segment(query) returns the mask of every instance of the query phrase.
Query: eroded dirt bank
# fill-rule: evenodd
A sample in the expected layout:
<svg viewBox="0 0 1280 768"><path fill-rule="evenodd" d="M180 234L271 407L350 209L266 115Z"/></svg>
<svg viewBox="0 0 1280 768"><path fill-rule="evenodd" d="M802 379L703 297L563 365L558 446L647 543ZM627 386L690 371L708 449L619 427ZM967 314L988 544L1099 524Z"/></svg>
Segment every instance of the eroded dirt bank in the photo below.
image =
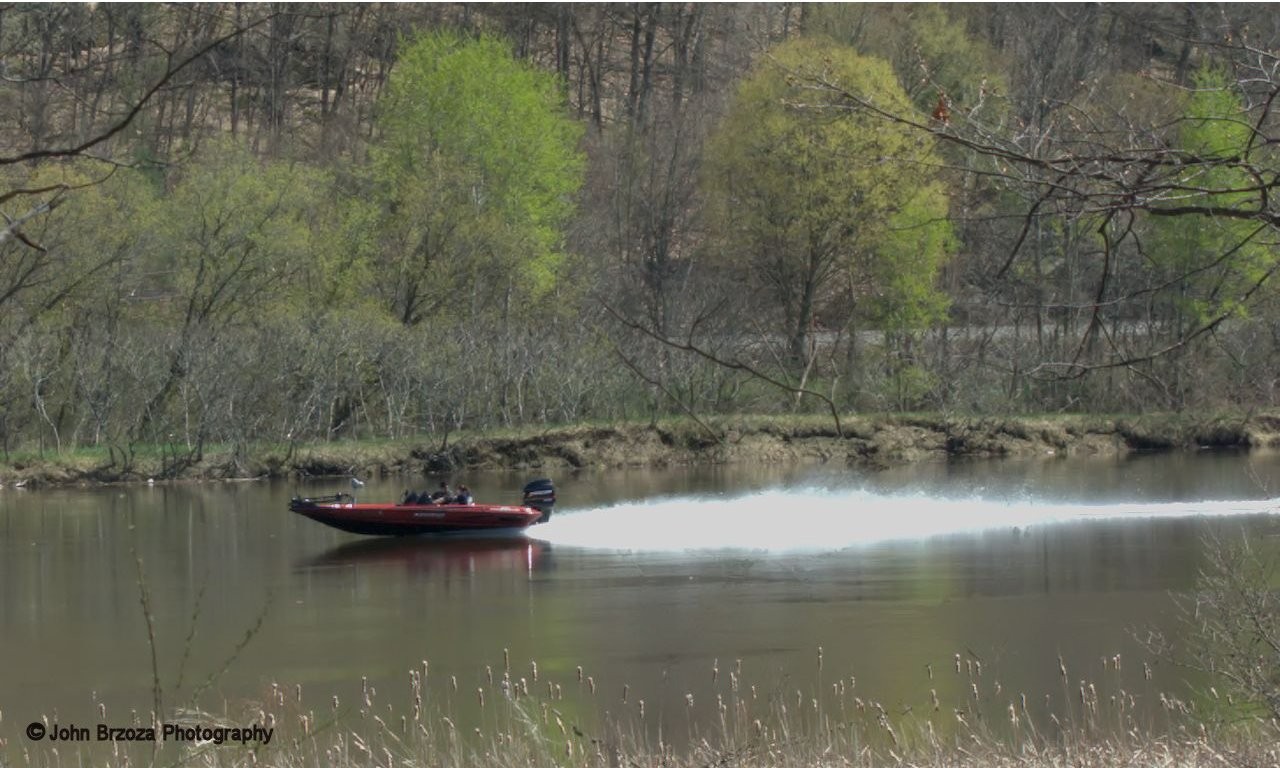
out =
<svg viewBox="0 0 1280 768"><path fill-rule="evenodd" d="M1127 452L1217 448L1251 449L1280 447L1280 412L1226 418L1198 419L1179 414L1121 418L1086 416L960 418L937 416L850 417L838 429L828 417L750 417L663 421L656 424L626 424L558 427L501 435L474 434L444 439L382 443L342 442L235 453L208 451L196 462L175 462L161 457L135 460L130 464L81 456L50 456L14 460L0 467L0 483L7 487L72 485L170 479L206 480L354 474L364 477L471 469L522 469L561 470L739 462L778 463L813 461L875 467L943 457L988 457L1108 454Z"/></svg>

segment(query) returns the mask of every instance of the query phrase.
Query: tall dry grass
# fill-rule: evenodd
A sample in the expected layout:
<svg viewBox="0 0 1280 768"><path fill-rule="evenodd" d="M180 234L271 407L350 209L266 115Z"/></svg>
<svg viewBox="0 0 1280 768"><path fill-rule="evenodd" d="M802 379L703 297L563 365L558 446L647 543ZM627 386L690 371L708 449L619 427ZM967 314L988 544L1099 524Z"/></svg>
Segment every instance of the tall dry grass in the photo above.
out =
<svg viewBox="0 0 1280 768"><path fill-rule="evenodd" d="M1179 698L1146 685L1141 692L1124 689L1120 656L1102 660L1105 672L1095 680L1080 680L1057 658L1058 690L1034 693L1006 690L982 663L959 655L943 669L924 665L918 706L889 705L860 695L855 677L827 674L818 648L819 689L786 691L753 683L740 660L710 663L711 701L704 687L677 697L679 704L647 702L626 685L608 692L581 666L566 675L549 675L532 660L514 665L509 655L485 670L474 686L434 672L427 661L405 672L402 690L386 696L365 680L352 701L310 699L300 685L269 684L255 703L227 704L220 713L185 711L168 713L167 720L207 726L247 727L254 723L275 729L270 744L138 744L29 742L18 733L0 749L0 766L208 766L212 768L268 765L289 768L624 768L815 768L819 766L997 766L1053 767L1280 766L1280 732L1275 721L1252 716L1209 693L1203 700ZM150 724L155 717L132 712L122 719L100 707L101 722ZM1142 680L1151 680L1151 669L1142 664Z"/></svg>

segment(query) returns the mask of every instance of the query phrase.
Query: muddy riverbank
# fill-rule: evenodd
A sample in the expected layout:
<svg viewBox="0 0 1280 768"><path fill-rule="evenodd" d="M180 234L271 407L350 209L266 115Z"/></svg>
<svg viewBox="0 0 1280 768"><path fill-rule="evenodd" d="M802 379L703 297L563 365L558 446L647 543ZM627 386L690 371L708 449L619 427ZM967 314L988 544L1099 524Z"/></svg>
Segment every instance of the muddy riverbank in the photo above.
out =
<svg viewBox="0 0 1280 768"><path fill-rule="evenodd" d="M1176 414L1131 417L1067 416L1032 417L858 416L843 420L839 430L829 417L721 417L713 419L530 428L498 434L463 434L396 441L347 441L304 445L205 450L197 455L173 450L137 452L132 457L110 450L38 455L13 455L0 466L0 483L7 488L169 480L224 480L333 475L377 476L479 469L533 469L549 471L747 462L760 463L837 462L853 466L880 467L934 458L1099 455L1139 451L1280 448L1280 412L1230 417L1198 418Z"/></svg>

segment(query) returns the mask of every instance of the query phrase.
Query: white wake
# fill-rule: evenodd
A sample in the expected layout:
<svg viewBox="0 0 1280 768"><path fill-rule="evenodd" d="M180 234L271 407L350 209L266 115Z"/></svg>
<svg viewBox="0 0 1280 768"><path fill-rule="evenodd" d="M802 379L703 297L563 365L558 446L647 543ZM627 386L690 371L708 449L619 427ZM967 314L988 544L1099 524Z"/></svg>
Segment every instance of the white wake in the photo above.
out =
<svg viewBox="0 0 1280 768"><path fill-rule="evenodd" d="M1085 521L1159 519L1267 514L1280 512L1280 499L1149 503L1060 503L1032 500L996 500L977 498L944 498L922 495L887 495L858 490L807 489L791 491L778 490L733 497L674 497L585 510L557 510L552 520L529 531L531 536L558 545L633 551L672 551L734 549L765 551L827 551L874 543Z"/></svg>

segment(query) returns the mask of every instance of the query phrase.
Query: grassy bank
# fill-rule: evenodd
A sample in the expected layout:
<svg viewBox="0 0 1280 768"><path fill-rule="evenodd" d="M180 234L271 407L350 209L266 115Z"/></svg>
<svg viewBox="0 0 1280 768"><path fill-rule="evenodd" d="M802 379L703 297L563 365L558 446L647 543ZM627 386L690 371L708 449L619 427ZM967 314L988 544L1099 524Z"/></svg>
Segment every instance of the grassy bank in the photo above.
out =
<svg viewBox="0 0 1280 768"><path fill-rule="evenodd" d="M463 432L398 440L368 440L286 445L212 446L195 455L185 446L145 446L130 453L110 448L90 448L61 452L11 452L0 466L0 482L5 486L67 485L174 479L212 480L357 474L363 477L470 469L523 469L562 470L739 462L774 463L813 461L875 467L945 457L1047 456L1213 448L1259 448L1280 446L1280 414L1268 412L1243 415L1194 416L1180 413L1133 416L1062 415L1021 417L969 417L930 414L849 416L838 426L826 416L732 416L698 419L669 419L653 423L622 423L520 428L496 432Z"/></svg>
<svg viewBox="0 0 1280 768"><path fill-rule="evenodd" d="M647 701L629 686L599 686L589 669L549 661L540 671L536 661L511 665L505 656L491 666L461 674L442 673L426 661L406 671L402 690L380 693L367 679L336 694L313 695L298 684L267 684L259 700L224 704L217 713L186 707L173 712L165 722L206 729L272 729L270 740L245 738L245 743L159 739L154 743L61 744L17 736L9 742L15 765L170 765L362 768L516 768L708 768L785 768L916 766L924 768L996 766L1059 767L1274 766L1280 759L1280 734L1275 723L1233 712L1227 719L1206 699L1207 710L1156 689L1150 677L1134 691L1121 686L1121 657L1108 660L1092 681L1069 678L1059 658L1062 686L1047 695L1004 690L995 671L956 655L954 665L941 659L907 701L880 702L861 693L855 676L828 669L818 690L785 689L754 678L739 660L717 660L696 680L668 680L674 702ZM135 711L121 721L163 729ZM120 721L121 714L99 709L104 722ZM0 765L4 765L4 741L0 737ZM39 720L50 727L57 718Z"/></svg>

